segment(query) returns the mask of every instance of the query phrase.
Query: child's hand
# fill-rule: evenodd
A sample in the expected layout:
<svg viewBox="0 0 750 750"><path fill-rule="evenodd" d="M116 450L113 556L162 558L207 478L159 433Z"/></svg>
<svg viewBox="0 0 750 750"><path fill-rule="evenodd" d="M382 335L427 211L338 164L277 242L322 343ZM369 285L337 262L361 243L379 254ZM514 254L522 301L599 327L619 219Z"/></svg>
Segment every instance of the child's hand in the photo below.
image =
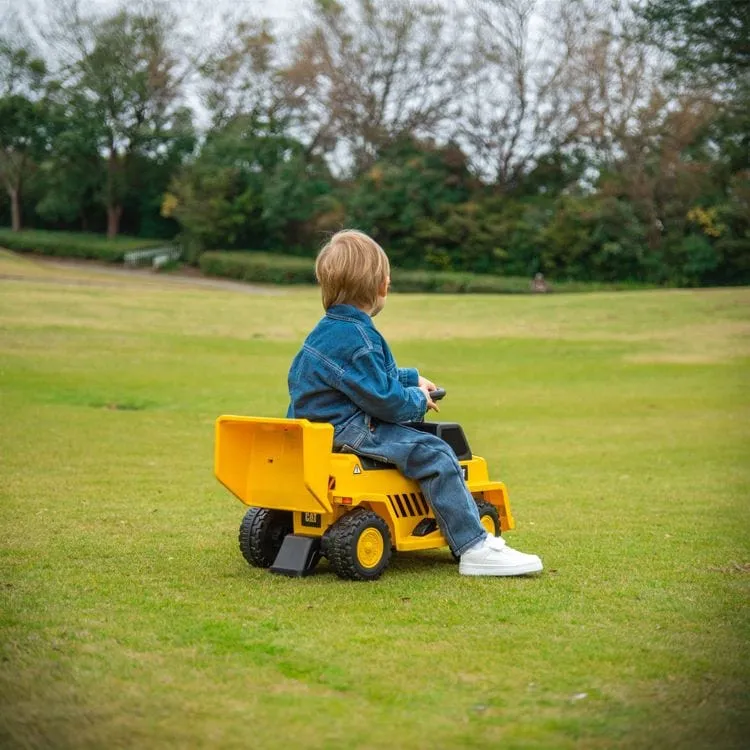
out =
<svg viewBox="0 0 750 750"><path fill-rule="evenodd" d="M438 387L434 383L427 379L421 376L419 376L418 384L419 388L426 387L428 391L433 391Z"/></svg>
<svg viewBox="0 0 750 750"><path fill-rule="evenodd" d="M427 410L433 410L439 413L439 408L437 404L432 400L430 393L431 390L435 390L436 386L429 381L426 381L425 385L420 382L419 387L426 397L427 401ZM425 380L420 377L420 381Z"/></svg>

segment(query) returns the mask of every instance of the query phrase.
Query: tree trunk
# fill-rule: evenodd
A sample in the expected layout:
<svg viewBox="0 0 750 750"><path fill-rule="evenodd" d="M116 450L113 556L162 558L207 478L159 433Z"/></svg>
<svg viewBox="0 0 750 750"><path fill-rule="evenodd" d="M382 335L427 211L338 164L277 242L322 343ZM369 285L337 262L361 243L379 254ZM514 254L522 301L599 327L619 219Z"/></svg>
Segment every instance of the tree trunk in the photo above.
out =
<svg viewBox="0 0 750 750"><path fill-rule="evenodd" d="M119 230L120 220L123 210L121 205L107 206L107 237L111 239L118 235Z"/></svg>
<svg viewBox="0 0 750 750"><path fill-rule="evenodd" d="M18 188L14 188L9 191L11 202L12 231L17 232L21 230L21 217L20 196L20 192Z"/></svg>
<svg viewBox="0 0 750 750"><path fill-rule="evenodd" d="M118 156L112 135L110 137L107 177L106 199L107 219L107 235L108 239L112 239L118 234L122 208L118 200L117 180L120 166Z"/></svg>

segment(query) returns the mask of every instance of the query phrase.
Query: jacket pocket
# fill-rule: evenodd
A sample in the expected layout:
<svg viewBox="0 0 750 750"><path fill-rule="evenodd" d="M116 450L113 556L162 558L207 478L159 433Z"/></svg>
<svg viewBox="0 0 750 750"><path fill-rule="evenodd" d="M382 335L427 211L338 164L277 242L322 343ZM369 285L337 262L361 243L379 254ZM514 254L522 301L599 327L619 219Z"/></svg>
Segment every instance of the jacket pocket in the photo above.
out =
<svg viewBox="0 0 750 750"><path fill-rule="evenodd" d="M362 425L353 424L350 420L338 433L334 435L334 444L338 450L343 450L345 447L354 451L364 442L368 434L366 428Z"/></svg>

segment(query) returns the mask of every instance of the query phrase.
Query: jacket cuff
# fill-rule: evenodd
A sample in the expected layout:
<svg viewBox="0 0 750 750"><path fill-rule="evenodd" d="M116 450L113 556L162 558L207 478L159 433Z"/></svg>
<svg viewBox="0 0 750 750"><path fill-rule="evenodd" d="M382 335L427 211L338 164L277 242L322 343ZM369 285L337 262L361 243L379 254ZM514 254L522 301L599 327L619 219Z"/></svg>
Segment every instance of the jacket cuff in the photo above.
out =
<svg viewBox="0 0 750 750"><path fill-rule="evenodd" d="M398 368L398 378L401 384L405 387L413 387L418 386L419 380L419 374L417 368Z"/></svg>
<svg viewBox="0 0 750 750"><path fill-rule="evenodd" d="M420 410L411 418L407 421L421 421L427 411L427 399L425 395L422 390L415 386L411 387L415 389L421 406L417 408Z"/></svg>

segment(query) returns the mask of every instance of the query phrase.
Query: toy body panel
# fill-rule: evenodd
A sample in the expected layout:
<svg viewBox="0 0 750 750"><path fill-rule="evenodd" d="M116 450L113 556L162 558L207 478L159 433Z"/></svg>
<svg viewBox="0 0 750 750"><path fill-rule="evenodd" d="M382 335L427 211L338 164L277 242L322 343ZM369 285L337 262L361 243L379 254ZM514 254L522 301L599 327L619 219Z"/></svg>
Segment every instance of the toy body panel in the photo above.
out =
<svg viewBox="0 0 750 750"><path fill-rule="evenodd" d="M329 468L333 441L333 426L328 424L312 423L306 420L272 419L235 416L221 416L216 423L215 458L215 473L220 482L246 505L302 512L328 513L332 511L328 495Z"/></svg>

